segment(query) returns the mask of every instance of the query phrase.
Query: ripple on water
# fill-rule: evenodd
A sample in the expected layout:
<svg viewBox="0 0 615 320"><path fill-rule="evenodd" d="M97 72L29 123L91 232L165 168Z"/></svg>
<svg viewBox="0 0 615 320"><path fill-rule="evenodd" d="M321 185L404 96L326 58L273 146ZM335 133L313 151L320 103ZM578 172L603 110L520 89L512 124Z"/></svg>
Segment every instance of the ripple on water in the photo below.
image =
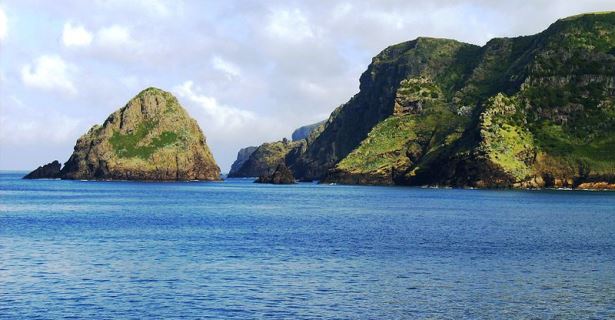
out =
<svg viewBox="0 0 615 320"><path fill-rule="evenodd" d="M290 187L259 187L246 180L230 180L223 183L108 183L20 180L18 175L0 173L0 318L139 318L355 318L374 319L419 318L565 318L615 318L615 199L614 193L492 191L336 186L306 184Z"/></svg>

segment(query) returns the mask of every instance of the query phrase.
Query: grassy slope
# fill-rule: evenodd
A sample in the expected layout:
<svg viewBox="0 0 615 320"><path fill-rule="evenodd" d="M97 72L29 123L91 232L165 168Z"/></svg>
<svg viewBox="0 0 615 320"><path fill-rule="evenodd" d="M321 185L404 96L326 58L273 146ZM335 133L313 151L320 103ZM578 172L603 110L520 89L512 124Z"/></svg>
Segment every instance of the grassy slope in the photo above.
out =
<svg viewBox="0 0 615 320"><path fill-rule="evenodd" d="M146 142L151 133L152 129L156 127L156 123L152 121L147 121L140 124L134 132L126 134L122 134L118 131L115 131L113 135L109 140L116 155L121 158L130 158L137 157L146 160L159 149L176 143L178 139L178 134L171 131L164 131L158 135L151 137L150 141Z"/></svg>

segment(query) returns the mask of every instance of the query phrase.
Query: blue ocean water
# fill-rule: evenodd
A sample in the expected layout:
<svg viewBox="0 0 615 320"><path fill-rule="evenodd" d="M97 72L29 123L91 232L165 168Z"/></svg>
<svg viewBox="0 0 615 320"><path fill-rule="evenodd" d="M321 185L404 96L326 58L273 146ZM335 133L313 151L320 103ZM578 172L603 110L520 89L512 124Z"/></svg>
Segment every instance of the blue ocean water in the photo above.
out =
<svg viewBox="0 0 615 320"><path fill-rule="evenodd" d="M259 318L412 319L419 318L452 319L466 318L537 319L615 318L615 192L458 190L304 184L281 186L253 184L251 180L233 179L218 183L192 182L165 183L20 180L23 173L0 173L0 318L14 319L57 318L185 318L242 319Z"/></svg>

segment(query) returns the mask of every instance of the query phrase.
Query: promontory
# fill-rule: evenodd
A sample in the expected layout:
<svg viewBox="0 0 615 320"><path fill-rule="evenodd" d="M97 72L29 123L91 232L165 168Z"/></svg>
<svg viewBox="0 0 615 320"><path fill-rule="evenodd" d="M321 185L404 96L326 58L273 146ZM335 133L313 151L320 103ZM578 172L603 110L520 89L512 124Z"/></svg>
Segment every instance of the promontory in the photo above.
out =
<svg viewBox="0 0 615 320"><path fill-rule="evenodd" d="M535 35L492 39L482 46L451 40L424 37L390 46L374 57L360 79L359 92L332 112L328 119L302 140L291 143L273 142L263 144L236 170L237 176L247 176L262 172L272 172L281 162L289 168L296 179L355 184L382 184L492 188L542 188L615 189L615 11L580 15L558 20L542 32Z"/></svg>

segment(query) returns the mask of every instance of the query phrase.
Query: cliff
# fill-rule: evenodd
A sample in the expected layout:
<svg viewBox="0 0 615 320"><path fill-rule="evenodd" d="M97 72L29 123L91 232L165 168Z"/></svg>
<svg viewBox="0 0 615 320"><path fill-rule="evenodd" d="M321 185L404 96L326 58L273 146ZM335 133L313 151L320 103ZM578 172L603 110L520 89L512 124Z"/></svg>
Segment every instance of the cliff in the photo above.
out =
<svg viewBox="0 0 615 320"><path fill-rule="evenodd" d="M312 132L325 123L325 121L321 121L316 123L308 125L303 126L294 130L291 136L292 140L295 141L304 140L302 139L307 139Z"/></svg>
<svg viewBox="0 0 615 320"><path fill-rule="evenodd" d="M280 163L287 165L296 162L298 158L322 131L325 125L326 121L322 121L314 124L304 126L297 129L293 132L294 141L289 141L285 138L280 141L265 143L256 148L245 161L240 161L241 154L238 154L238 158L233 165L240 163L229 173L229 177L259 177L269 175L273 173Z"/></svg>
<svg viewBox="0 0 615 320"><path fill-rule="evenodd" d="M287 168L285 164L281 163L276 168L271 174L261 176L254 182L257 183L284 184L294 184L296 183L292 172Z"/></svg>
<svg viewBox="0 0 615 320"><path fill-rule="evenodd" d="M305 142L299 141L294 142L284 139L280 141L268 143L265 143L256 148L237 170L232 170L228 177L258 177L271 175L280 164L285 164L289 155L293 152L299 152Z"/></svg>
<svg viewBox="0 0 615 320"><path fill-rule="evenodd" d="M247 161L252 154L258 147L254 146L248 146L250 147L243 148L239 150L236 160L233 163L229 172L228 177L237 177L238 172L246 161Z"/></svg>
<svg viewBox="0 0 615 320"><path fill-rule="evenodd" d="M601 185L608 188L615 182L615 106L613 96L615 85L615 13L583 15L558 21L542 33L532 36L491 40L477 52L476 59L458 59L449 69L466 70L459 78L463 80L451 88L445 80L452 75L449 71L442 73L426 70L418 76L410 74L396 86L392 115L372 128L364 140L326 174L326 180L353 183L466 186L475 187L588 187Z"/></svg>
<svg viewBox="0 0 615 320"><path fill-rule="evenodd" d="M333 182L369 184L434 185L465 187L539 187L608 188L615 187L615 27L615 12L581 15L559 20L539 34L512 38L495 38L482 47L446 39L420 38L388 47L375 57L360 79L360 91L346 103L335 109L328 120L307 139L303 147L287 154L285 163L299 180L320 179Z"/></svg>

